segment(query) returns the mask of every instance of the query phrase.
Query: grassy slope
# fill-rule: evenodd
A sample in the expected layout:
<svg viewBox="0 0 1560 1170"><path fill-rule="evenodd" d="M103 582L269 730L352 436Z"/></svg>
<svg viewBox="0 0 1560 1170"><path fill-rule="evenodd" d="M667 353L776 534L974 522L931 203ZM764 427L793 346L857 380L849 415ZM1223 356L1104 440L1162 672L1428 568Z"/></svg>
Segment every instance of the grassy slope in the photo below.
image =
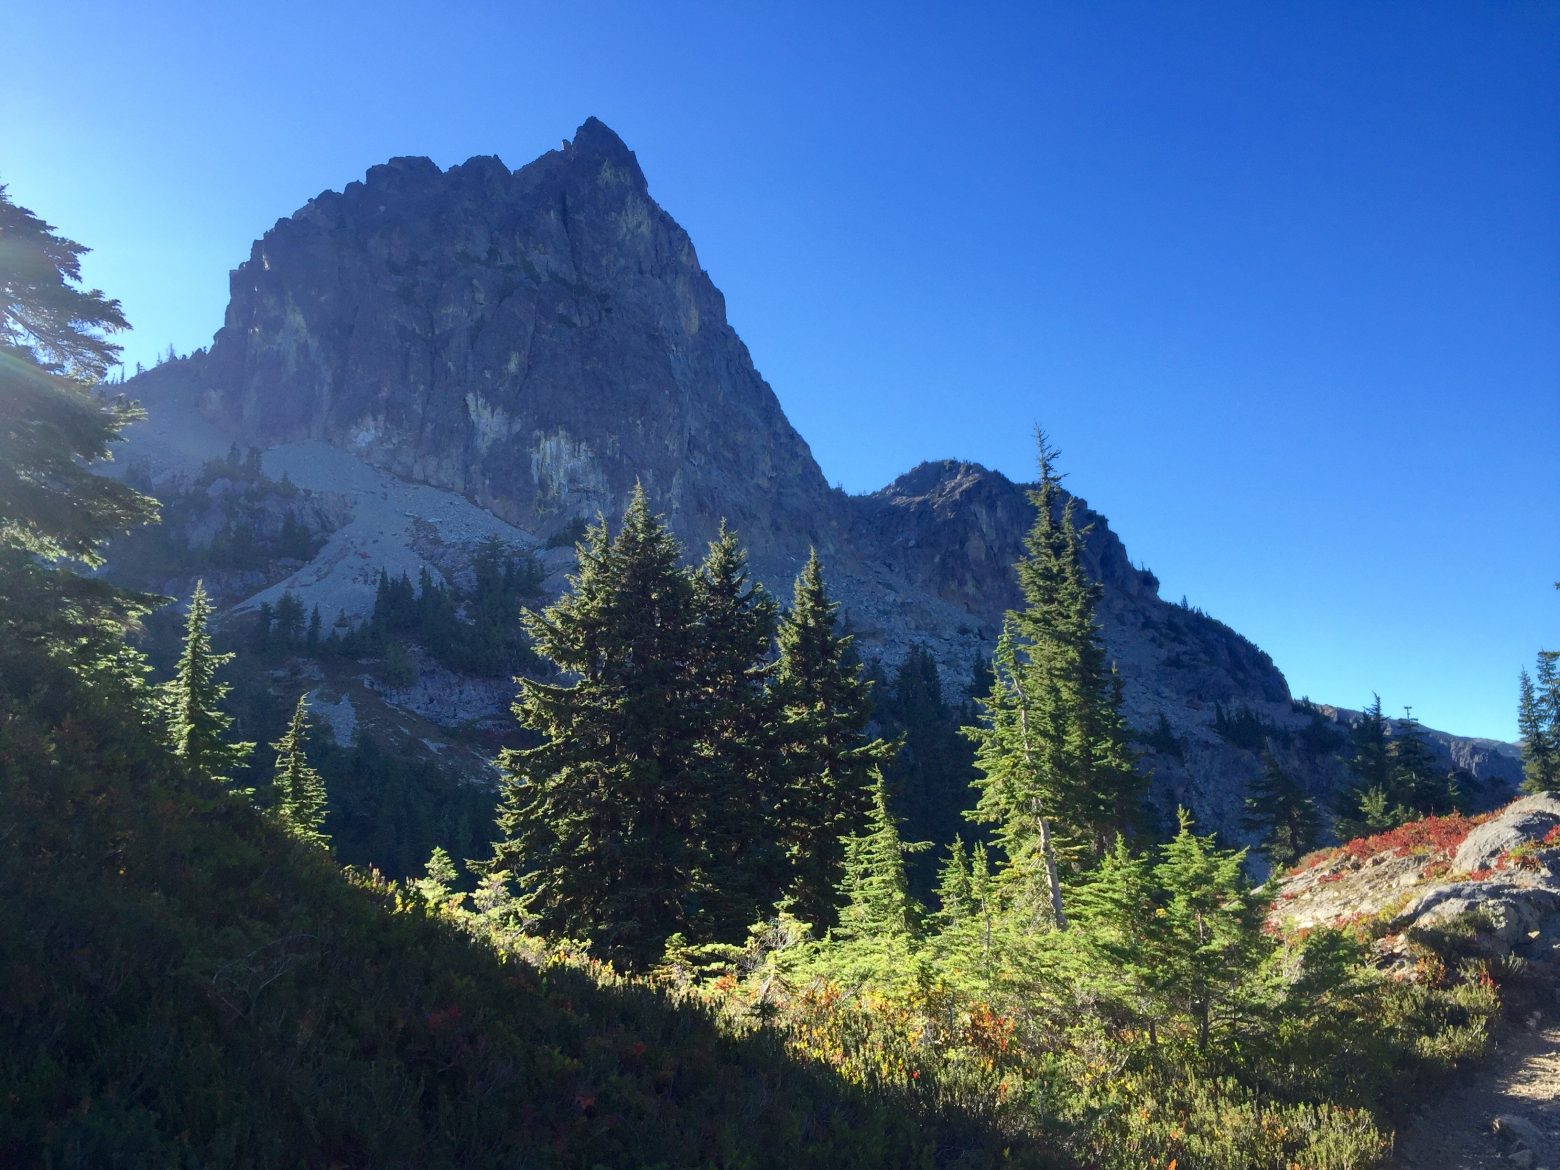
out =
<svg viewBox="0 0 1560 1170"><path fill-rule="evenodd" d="M623 985L568 966L538 968L501 957L381 886L345 879L328 859L285 838L240 799L182 779L104 686L92 694L58 670L33 670L23 687L13 658L0 666L0 1164L44 1166L404 1167L985 1166L1003 1160L994 1134L980 1124L896 1094L850 1087L822 1068L792 1062L768 1033L729 1036L705 1013L642 986Z"/></svg>

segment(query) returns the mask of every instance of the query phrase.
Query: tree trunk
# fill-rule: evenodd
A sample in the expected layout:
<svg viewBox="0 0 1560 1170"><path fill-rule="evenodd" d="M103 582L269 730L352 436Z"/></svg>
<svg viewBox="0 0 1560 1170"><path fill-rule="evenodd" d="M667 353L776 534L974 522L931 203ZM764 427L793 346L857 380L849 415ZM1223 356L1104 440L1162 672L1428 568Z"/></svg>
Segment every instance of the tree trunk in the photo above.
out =
<svg viewBox="0 0 1560 1170"><path fill-rule="evenodd" d="M1054 924L1058 930L1066 930L1068 926L1067 918L1064 912L1049 819L1042 815L1037 815L1039 841L1044 867L1048 898Z"/></svg>

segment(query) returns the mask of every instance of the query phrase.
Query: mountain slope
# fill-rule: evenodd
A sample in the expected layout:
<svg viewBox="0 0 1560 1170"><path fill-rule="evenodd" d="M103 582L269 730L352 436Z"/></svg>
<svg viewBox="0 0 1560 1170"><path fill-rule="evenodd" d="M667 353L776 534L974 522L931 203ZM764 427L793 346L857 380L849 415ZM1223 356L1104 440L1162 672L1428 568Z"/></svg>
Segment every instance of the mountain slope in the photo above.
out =
<svg viewBox="0 0 1560 1170"><path fill-rule="evenodd" d="M999 1161L999 1135L977 1120L938 1106L931 1087L849 1086L819 1066L788 1058L776 1032L736 1033L708 1012L643 983L631 984L575 963L521 961L463 933L423 903L362 874L345 881L323 852L290 839L243 798L181 775L152 729L122 697L128 681L109 672L78 681L60 663L0 654L0 1011L0 1161L7 1165L100 1170L116 1167L590 1167L989 1166ZM1014 1151L1021 1165L1050 1164L1033 1149Z"/></svg>

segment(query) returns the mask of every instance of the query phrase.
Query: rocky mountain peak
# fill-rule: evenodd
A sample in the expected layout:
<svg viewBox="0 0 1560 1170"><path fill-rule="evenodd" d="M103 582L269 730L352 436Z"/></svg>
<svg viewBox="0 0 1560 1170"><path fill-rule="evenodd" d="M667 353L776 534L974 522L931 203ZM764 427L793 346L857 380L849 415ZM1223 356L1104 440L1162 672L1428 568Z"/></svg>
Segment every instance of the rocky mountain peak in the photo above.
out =
<svg viewBox="0 0 1560 1170"><path fill-rule="evenodd" d="M702 538L726 517L760 552L795 559L817 537L827 484L726 318L723 299L701 267L688 235L651 199L638 161L614 132L592 117L565 146L512 173L493 157L479 157L444 172L425 157L392 158L337 194L327 192L268 232L233 276L231 305L208 358L194 370L208 414L256 445L323 438L400 477L459 492L513 523L545 535L598 512L617 514L638 476L685 539Z"/></svg>
<svg viewBox="0 0 1560 1170"><path fill-rule="evenodd" d="M573 138L562 149L564 161L584 173L601 181L618 183L644 194L649 189L635 155L615 132L592 115L577 129Z"/></svg>

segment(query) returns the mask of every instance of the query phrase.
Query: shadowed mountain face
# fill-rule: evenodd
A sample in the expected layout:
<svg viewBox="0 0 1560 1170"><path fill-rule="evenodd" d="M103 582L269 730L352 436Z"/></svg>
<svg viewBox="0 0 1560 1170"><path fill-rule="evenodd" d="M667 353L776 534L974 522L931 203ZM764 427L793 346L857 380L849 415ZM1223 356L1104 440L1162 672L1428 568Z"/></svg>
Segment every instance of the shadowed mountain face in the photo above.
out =
<svg viewBox="0 0 1560 1170"><path fill-rule="evenodd" d="M437 545L459 545L458 530L489 533L486 521L419 518L386 502L404 495L395 485L345 487L300 443L323 440L364 470L450 492L513 526L517 543L538 547L577 519L619 515L637 478L693 553L727 520L750 549L757 574L784 596L809 547L817 546L865 654L895 664L913 644L927 645L953 688L989 653L1005 609L1019 601L1012 568L1033 515L1024 487L975 464L926 462L869 497L832 491L735 333L686 233L651 198L637 160L611 130L592 118L562 147L513 172L489 156L443 171L426 158L396 158L339 193L326 192L268 231L232 276L231 303L210 352L154 370L128 387L151 408L148 434L199 407L211 454L234 441L268 450L356 517L306 570L268 584L268 595L293 589L332 618L346 596L372 597L372 573L393 556L440 566ZM1083 508L1089 567L1106 587L1099 617L1124 681L1129 720L1144 733L1160 806L1190 805L1207 826L1236 831L1246 781L1259 773L1263 740L1321 796L1343 777L1341 757L1314 712L1293 709L1286 681L1265 653L1218 621L1159 599L1154 575L1135 566L1103 518ZM1503 783L1512 761L1493 755L1472 769ZM451 700L452 721L483 715Z"/></svg>
<svg viewBox="0 0 1560 1170"><path fill-rule="evenodd" d="M479 157L444 172L424 158L396 158L338 193L326 192L267 233L232 277L230 305L204 371L207 407L258 446L306 438L325 439L396 475L459 492L511 522L544 535L576 517L618 512L637 477L686 539L706 535L725 517L758 544L806 547L831 495L816 464L726 320L724 300L701 267L688 235L651 200L635 157L610 129L592 118L569 144L512 173L494 157Z"/></svg>

